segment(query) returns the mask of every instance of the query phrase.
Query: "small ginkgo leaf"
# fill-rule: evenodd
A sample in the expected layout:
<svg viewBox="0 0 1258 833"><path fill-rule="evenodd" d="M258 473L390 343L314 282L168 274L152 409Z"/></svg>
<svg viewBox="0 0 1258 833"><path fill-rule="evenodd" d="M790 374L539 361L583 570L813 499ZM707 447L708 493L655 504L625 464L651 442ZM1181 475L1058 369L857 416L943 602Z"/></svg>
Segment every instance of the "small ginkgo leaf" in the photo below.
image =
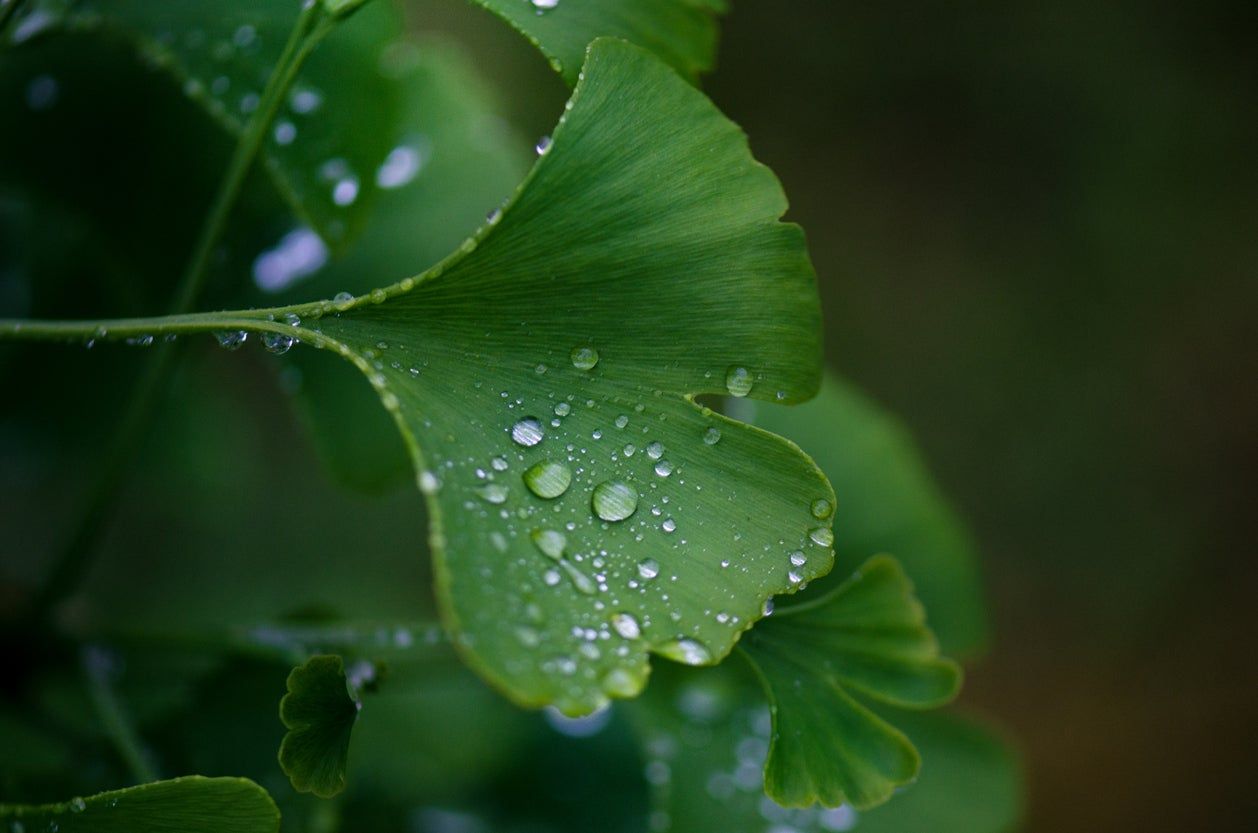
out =
<svg viewBox="0 0 1258 833"><path fill-rule="evenodd" d="M279 763L295 789L325 798L331 797L344 790L350 737L359 712L359 702L351 693L341 656L317 655L292 670L287 681L288 692L280 702L280 718L288 730L279 749Z"/></svg>
<svg viewBox="0 0 1258 833"><path fill-rule="evenodd" d="M273 833L279 829L280 813L268 793L253 782L244 778L188 776L70 800L63 803L31 806L0 804L0 826L9 831L58 831L62 833L242 833Z"/></svg>
<svg viewBox="0 0 1258 833"><path fill-rule="evenodd" d="M378 171L401 138L396 129L401 89L389 59L389 47L402 33L400 19L389 3L377 2L345 22L312 54L277 115L261 155L267 175L298 216L335 248L354 237L378 189ZM189 0L165 3L142 0L37 0L15 27L29 38L60 28L119 36L132 43L142 59L170 73L186 94L232 135L242 134L297 20L302 4L288 0ZM320 7L333 17L343 17L348 9L326 1Z"/></svg>
<svg viewBox="0 0 1258 833"><path fill-rule="evenodd" d="M726 9L726 0L472 0L505 20L538 48L571 86L576 83L587 45L598 36L610 36L622 38L650 50L691 80L713 66L716 50L716 15Z"/></svg>
<svg viewBox="0 0 1258 833"><path fill-rule="evenodd" d="M802 808L818 802L829 808L848 803L859 809L876 806L917 775L920 757L907 737L860 702L855 695L901 707L926 708L941 705L956 695L961 679L959 666L938 656L938 645L925 623L924 612L899 564L890 556L875 556L825 597L781 611L751 632L743 642L748 658L759 672L771 705L774 729L765 774L765 790L779 805Z"/></svg>
<svg viewBox="0 0 1258 833"><path fill-rule="evenodd" d="M850 570L878 552L892 552L914 582L915 592L930 614L931 626L943 649L953 656L979 653L985 641L986 626L982 590L975 547L959 519L930 478L917 447L898 420L835 375L828 374L816 399L797 408L783 408L744 402L737 415L796 442L818 462L839 495L841 523L836 530L836 550L840 555L839 570Z"/></svg>
<svg viewBox="0 0 1258 833"><path fill-rule="evenodd" d="M819 315L814 278L799 228L777 221L787 205L775 177L750 157L744 136L707 99L652 55L620 40L603 39L592 44L584 75L553 139L511 203L454 256L418 278L363 296L296 308L295 337L341 353L367 374L404 436L430 503L440 602L456 643L475 668L522 704L589 713L613 697L635 696L645 683L650 651L690 664L717 663L757 618L768 596L792 591L831 569L830 526L811 507L834 496L814 464L790 443L697 406L692 395L735 393L790 403L812 395L819 377Z"/></svg>

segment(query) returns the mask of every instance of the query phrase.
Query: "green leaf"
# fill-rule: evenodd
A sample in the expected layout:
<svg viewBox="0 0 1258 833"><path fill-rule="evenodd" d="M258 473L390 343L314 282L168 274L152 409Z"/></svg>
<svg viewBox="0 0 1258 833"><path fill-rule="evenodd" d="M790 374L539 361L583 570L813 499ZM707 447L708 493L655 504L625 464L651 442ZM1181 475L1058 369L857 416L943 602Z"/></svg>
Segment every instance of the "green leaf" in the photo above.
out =
<svg viewBox="0 0 1258 833"><path fill-rule="evenodd" d="M473 0L502 18L540 49L569 84L575 86L587 45L599 36L619 37L650 50L691 80L712 67L716 50L716 15L727 8L724 0L552 0Z"/></svg>
<svg viewBox="0 0 1258 833"><path fill-rule="evenodd" d="M389 73L389 47L402 33L401 23L390 3L374 3L339 26L311 57L276 119L272 135L263 148L263 166L272 182L299 217L332 245L339 248L357 234L378 191L377 172L401 137L397 128L401 85ZM93 30L127 39L145 61L170 73L186 93L231 135L240 136L297 20L301 4L287 0L200 0L196 2L154 3L147 0L44 0L34 4L27 18L43 16L48 22L43 28L25 27L39 33L59 24L71 30ZM328 7L329 15L341 16L338 10Z"/></svg>
<svg viewBox="0 0 1258 833"><path fill-rule="evenodd" d="M790 830L796 833L830 833L852 829L864 833L905 833L912 830L933 833L1008 833L1020 813L1021 789L1017 761L995 732L977 721L951 713L917 713L894 709L892 718L920 751L923 761L919 776L884 805L862 812L850 806L786 808L764 797L763 768L772 734L770 716L745 668L732 664L718 668L660 674L644 697L630 705L630 714L645 748L659 833L761 833L767 830Z"/></svg>
<svg viewBox="0 0 1258 833"><path fill-rule="evenodd" d="M292 670L287 681L288 692L280 701L280 717L287 730L279 750L279 764L296 790L329 798L344 790L350 738L361 703L351 693L341 656L318 655Z"/></svg>
<svg viewBox="0 0 1258 833"><path fill-rule="evenodd" d="M825 597L782 611L749 634L743 642L748 657L758 671L770 701L774 728L765 775L766 792L783 807L806 807L818 802L829 808L849 803L861 810L884 802L895 789L916 777L920 759L910 740L859 701L859 695L900 707L923 708L941 705L956 695L961 677L959 666L938 656L938 647L906 576L891 556L876 556Z"/></svg>
<svg viewBox="0 0 1258 833"><path fill-rule="evenodd" d="M341 353L369 377L404 435L429 498L440 601L457 645L476 668L520 703L583 713L642 689L651 651L688 663L716 663L758 617L766 599L828 572L832 561L828 523L813 516L813 501L834 499L828 485L809 459L787 442L697 406L692 396L749 387L751 395L792 402L813 394L819 374L819 316L814 279L799 228L777 221L787 205L775 177L751 158L744 137L705 98L650 54L621 40L597 40L555 139L499 220L427 274L366 296L303 308L324 317L292 328L293 336ZM562 497L546 499L531 491L526 474L542 461L569 467L572 483Z"/></svg>
<svg viewBox="0 0 1258 833"><path fill-rule="evenodd" d="M62 833L167 833L270 833L279 829L279 812L267 792L251 781L240 778L188 776L70 800L64 803L34 806L0 805L0 819L11 832L56 830Z"/></svg>
<svg viewBox="0 0 1258 833"><path fill-rule="evenodd" d="M754 413L739 412L755 424L795 441L816 460L836 490L840 522L836 528L836 546L841 568L849 570L880 551L893 553L913 580L916 592L930 614L931 626L945 651L956 656L979 654L986 640L984 603L976 553L971 539L931 479L915 445L899 421L835 375L827 374L817 399L798 408L755 407Z"/></svg>

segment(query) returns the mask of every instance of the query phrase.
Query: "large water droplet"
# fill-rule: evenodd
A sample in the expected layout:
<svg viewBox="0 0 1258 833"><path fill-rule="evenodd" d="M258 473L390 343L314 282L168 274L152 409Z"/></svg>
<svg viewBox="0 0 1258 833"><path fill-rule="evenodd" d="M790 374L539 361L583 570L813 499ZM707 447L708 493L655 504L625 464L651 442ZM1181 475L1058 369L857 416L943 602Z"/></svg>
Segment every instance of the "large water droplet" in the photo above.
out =
<svg viewBox="0 0 1258 833"><path fill-rule="evenodd" d="M562 558L566 545L566 536L561 532L555 530L537 529L531 533L531 537L538 550L548 557L557 561Z"/></svg>
<svg viewBox="0 0 1258 833"><path fill-rule="evenodd" d="M292 347L296 340L290 335L279 333L265 333L262 338L265 349L274 354L284 354Z"/></svg>
<svg viewBox="0 0 1258 833"><path fill-rule="evenodd" d="M714 445L720 441L721 437L721 432L716 427L710 427L704 432L703 439L706 445Z"/></svg>
<svg viewBox="0 0 1258 833"><path fill-rule="evenodd" d="M662 443L655 441L647 445L645 449L649 457L653 460L658 460L662 457L664 450Z"/></svg>
<svg viewBox="0 0 1258 833"><path fill-rule="evenodd" d="M735 366L728 369L726 376L726 386L729 393L736 397L745 397L750 393L753 383L751 375L745 367Z"/></svg>
<svg viewBox="0 0 1258 833"><path fill-rule="evenodd" d="M574 347L571 353L571 361L575 368L582 370L590 370L598 364L599 360L599 353L594 348L586 346Z"/></svg>
<svg viewBox="0 0 1258 833"><path fill-rule="evenodd" d="M833 510L833 507L830 501L825 499L816 499L811 506L811 511L814 517L822 520L829 517Z"/></svg>
<svg viewBox="0 0 1258 833"><path fill-rule="evenodd" d="M655 464L654 470L657 475L661 477L667 477L671 475L674 468L672 463L667 460L661 460Z"/></svg>
<svg viewBox="0 0 1258 833"><path fill-rule="evenodd" d="M827 527L818 527L810 531L809 536L814 543L820 546L829 547L833 545L834 541L834 536L832 530Z"/></svg>
<svg viewBox="0 0 1258 833"><path fill-rule="evenodd" d="M641 631L638 621L634 616L628 613L617 613L611 617L611 624L614 630L621 636L626 639L636 639L640 637Z"/></svg>
<svg viewBox="0 0 1258 833"><path fill-rule="evenodd" d="M523 479L527 487L536 495L544 499L554 499L565 493L571 484L572 474L568 466L560 462L546 460L538 462L523 473Z"/></svg>
<svg viewBox="0 0 1258 833"><path fill-rule="evenodd" d="M223 331L213 333L220 347L230 350L237 350L246 343L248 335L247 331Z"/></svg>
<svg viewBox="0 0 1258 833"><path fill-rule="evenodd" d="M560 0L531 0L533 6L540 13L556 8L559 4Z"/></svg>
<svg viewBox="0 0 1258 833"><path fill-rule="evenodd" d="M645 579L649 580L654 578L659 574L660 568L659 562L652 558L647 558L640 561L637 568L640 576Z"/></svg>
<svg viewBox="0 0 1258 833"><path fill-rule="evenodd" d="M638 500L638 492L632 485L619 481L607 481L598 485L594 490L592 497L592 506L597 516L603 520L611 522L621 521L629 517L636 511Z"/></svg>
<svg viewBox="0 0 1258 833"><path fill-rule="evenodd" d="M571 413L571 407L569 403L561 401L554 406L554 411L555 415L562 417Z"/></svg>
<svg viewBox="0 0 1258 833"><path fill-rule="evenodd" d="M704 645L695 640L687 638L682 638L662 644L654 649L658 654L672 660L689 665L702 665L711 661L711 653Z"/></svg>
<svg viewBox="0 0 1258 833"><path fill-rule="evenodd" d="M515 423L511 429L511 436L514 442L523 447L533 447L542 441L544 434L544 430L539 420L534 417L527 417Z"/></svg>

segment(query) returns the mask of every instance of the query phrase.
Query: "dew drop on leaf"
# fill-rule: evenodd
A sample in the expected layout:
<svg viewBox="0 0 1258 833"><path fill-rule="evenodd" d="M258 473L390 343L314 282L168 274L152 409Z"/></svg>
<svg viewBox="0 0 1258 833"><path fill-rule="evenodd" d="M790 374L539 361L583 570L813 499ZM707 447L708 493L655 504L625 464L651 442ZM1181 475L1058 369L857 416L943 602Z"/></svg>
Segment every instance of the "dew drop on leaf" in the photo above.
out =
<svg viewBox="0 0 1258 833"><path fill-rule="evenodd" d="M832 530L827 527L817 527L810 531L809 536L814 543L820 546L829 547L833 545L834 537Z"/></svg>
<svg viewBox="0 0 1258 833"><path fill-rule="evenodd" d="M498 483L487 483L480 487L477 491L481 498L487 502L496 505L504 503L507 499L509 493L507 487Z"/></svg>
<svg viewBox="0 0 1258 833"><path fill-rule="evenodd" d="M710 427L704 432L703 439L706 445L714 445L720 441L721 437L721 432L716 427Z"/></svg>
<svg viewBox="0 0 1258 833"><path fill-rule="evenodd" d="M623 414L616 417L614 422L615 426L619 429L624 429L627 425L629 420L628 416Z"/></svg>
<svg viewBox="0 0 1258 833"><path fill-rule="evenodd" d="M561 417L566 416L571 412L571 406L566 402L558 402L553 409L556 415Z"/></svg>
<svg viewBox="0 0 1258 833"><path fill-rule="evenodd" d="M546 154L549 150L553 141L550 136L543 136L536 142L535 149L536 153L540 156Z"/></svg>
<svg viewBox="0 0 1258 833"><path fill-rule="evenodd" d="M598 485L594 490L592 497L592 506L597 516L605 521L613 522L625 520L635 512L638 504L638 492L634 487L621 481L607 481Z"/></svg>
<svg viewBox="0 0 1258 833"><path fill-rule="evenodd" d="M224 348L230 350L236 350L245 344L249 333L243 331L222 331L213 333L219 345Z"/></svg>
<svg viewBox="0 0 1258 833"><path fill-rule="evenodd" d="M730 368L726 375L726 386L729 393L736 397L745 397L750 393L753 383L750 372L744 367L736 366Z"/></svg>
<svg viewBox="0 0 1258 833"><path fill-rule="evenodd" d="M554 530L538 529L531 532L531 537L538 550L548 557L556 561L562 558L566 544L566 536L561 532Z"/></svg>
<svg viewBox="0 0 1258 833"><path fill-rule="evenodd" d="M682 638L662 644L655 649L657 653L669 659L689 665L701 665L711 661L711 655L708 649L702 644L695 640L687 638Z"/></svg>
<svg viewBox="0 0 1258 833"><path fill-rule="evenodd" d="M544 434L544 430L539 420L534 417L526 417L513 425L511 429L512 440L519 445L525 447L533 447L542 441Z"/></svg>
<svg viewBox="0 0 1258 833"><path fill-rule="evenodd" d="M571 352L571 359L573 366L580 370L589 370L595 367L598 363L600 358L598 352L593 348L586 346L575 347Z"/></svg>
<svg viewBox="0 0 1258 833"><path fill-rule="evenodd" d="M652 460L659 460L662 456L664 451L662 443L658 441L654 441L646 446L646 452Z"/></svg>
<svg viewBox="0 0 1258 833"><path fill-rule="evenodd" d="M263 344L266 350L277 355L283 354L289 351L295 342L295 339L289 335L278 333L265 333L263 336Z"/></svg>
<svg viewBox="0 0 1258 833"><path fill-rule="evenodd" d="M626 613L617 613L611 617L611 624L613 629L622 637L626 639L636 639L640 637L641 631L638 621L632 614Z"/></svg>
<svg viewBox="0 0 1258 833"><path fill-rule="evenodd" d="M801 566L805 564L807 560L806 557L802 551L797 550L791 554L789 558L792 565L797 566Z"/></svg>
<svg viewBox="0 0 1258 833"><path fill-rule="evenodd" d="M529 490L539 497L545 499L554 499L565 493L571 484L572 474L568 466L560 462L546 460L537 463L524 472L523 479Z"/></svg>
<svg viewBox="0 0 1258 833"><path fill-rule="evenodd" d="M832 504L827 499L816 499L811 506L811 511L814 517L822 520L830 516L833 510Z"/></svg>
<svg viewBox="0 0 1258 833"><path fill-rule="evenodd" d="M661 460L655 464L654 470L657 475L665 478L671 475L674 468L672 463L667 460Z"/></svg>
<svg viewBox="0 0 1258 833"><path fill-rule="evenodd" d="M660 566L656 560L651 558L647 558L638 563L638 572L641 577L645 579L653 579L659 574Z"/></svg>
<svg viewBox="0 0 1258 833"><path fill-rule="evenodd" d="M332 300L335 307L341 311L345 311L351 308L354 302L354 296L349 292L343 291L337 293Z"/></svg>

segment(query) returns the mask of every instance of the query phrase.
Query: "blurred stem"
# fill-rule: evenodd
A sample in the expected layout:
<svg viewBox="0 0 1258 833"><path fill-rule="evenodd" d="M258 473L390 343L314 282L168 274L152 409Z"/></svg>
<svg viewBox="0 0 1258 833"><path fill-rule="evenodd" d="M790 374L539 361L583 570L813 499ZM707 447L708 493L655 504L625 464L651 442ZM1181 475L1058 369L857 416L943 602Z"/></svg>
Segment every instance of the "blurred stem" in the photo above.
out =
<svg viewBox="0 0 1258 833"><path fill-rule="evenodd" d="M113 664L108 654L100 648L89 646L82 651L82 661L91 700L106 732L138 785L158 780L158 774L142 745L134 726L122 705L112 684Z"/></svg>
<svg viewBox="0 0 1258 833"><path fill-rule="evenodd" d="M70 526L73 531L35 597L31 614L37 619L46 619L53 607L76 588L89 565L105 523L115 503L120 485L143 439L150 433L161 391L167 387L176 364L176 350L168 345L159 347L144 368L129 401L129 405L93 477L78 518ZM179 317L193 308L201 296L214 252L222 238L245 181L273 121L304 62L336 22L321 3L306 3L261 97L258 109L254 112L240 138L175 293L171 315ZM0 332L0 338L15 337L22 328L9 322L8 333Z"/></svg>

